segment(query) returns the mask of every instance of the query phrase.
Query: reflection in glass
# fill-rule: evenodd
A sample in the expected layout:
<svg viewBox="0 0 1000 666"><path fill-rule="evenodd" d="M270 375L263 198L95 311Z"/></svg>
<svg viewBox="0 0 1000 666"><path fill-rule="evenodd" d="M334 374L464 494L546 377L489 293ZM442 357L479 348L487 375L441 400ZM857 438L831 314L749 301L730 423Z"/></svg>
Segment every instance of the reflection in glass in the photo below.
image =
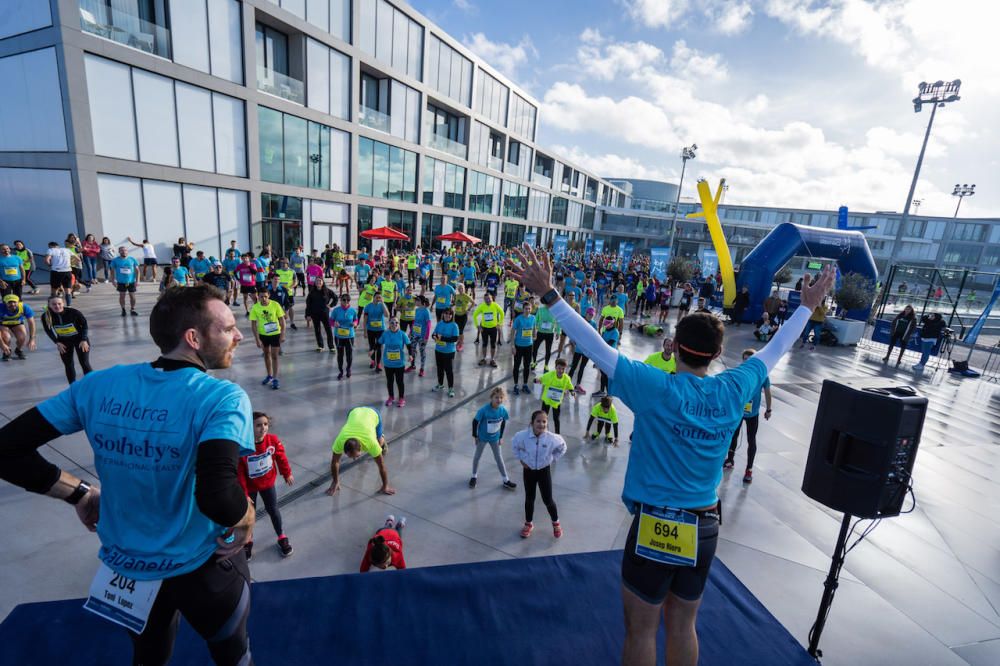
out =
<svg viewBox="0 0 1000 666"><path fill-rule="evenodd" d="M258 114L261 179L266 181L280 183L284 182L284 161L282 119L282 113L263 107L258 107Z"/></svg>

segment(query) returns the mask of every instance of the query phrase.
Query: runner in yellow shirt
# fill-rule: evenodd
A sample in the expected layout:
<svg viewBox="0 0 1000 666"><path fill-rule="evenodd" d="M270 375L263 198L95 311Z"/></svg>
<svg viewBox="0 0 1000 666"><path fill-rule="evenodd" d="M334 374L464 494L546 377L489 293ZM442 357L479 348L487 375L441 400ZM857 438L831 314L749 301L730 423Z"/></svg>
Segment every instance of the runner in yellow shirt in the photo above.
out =
<svg viewBox="0 0 1000 666"><path fill-rule="evenodd" d="M264 290L258 296L258 300L250 310L249 319L256 324L253 329L253 333L257 347L263 350L267 375L261 383L264 385L271 384L272 389L277 390L279 386L279 359L280 347L284 340L285 331L283 325L285 313L279 304L271 299L268 291Z"/></svg>
<svg viewBox="0 0 1000 666"><path fill-rule="evenodd" d="M619 419L611 397L609 396L603 396L599 402L594 404L585 430L590 433L591 440L596 440L603 430L605 431L605 441L612 444L616 447L618 446L619 430ZM595 432L589 432L595 420L597 421L597 428ZM612 429L614 436L612 440Z"/></svg>
<svg viewBox="0 0 1000 666"><path fill-rule="evenodd" d="M676 374L676 360L673 351L673 338L669 336L665 336L662 342L662 352L657 352L647 357L644 362L648 365L650 365L670 374Z"/></svg>
<svg viewBox="0 0 1000 666"><path fill-rule="evenodd" d="M477 306L473 313L473 323L477 327L481 344L481 357L479 361L480 366L486 365L487 346L489 348L490 359L489 363L490 367L497 368L495 358L497 343L502 331L502 326L504 319L504 309L494 301L492 294L487 292L484 297L484 302Z"/></svg>
<svg viewBox="0 0 1000 666"><path fill-rule="evenodd" d="M541 408L547 414L551 411L556 434L560 434L560 410L562 401L566 394L574 391L574 385L568 374L566 374L567 362L561 358L555 360L555 370L546 373L535 379L535 383L540 383L542 389L541 398L542 404Z"/></svg>
<svg viewBox="0 0 1000 666"><path fill-rule="evenodd" d="M373 458L378 468L382 484L380 492L389 496L397 492L389 484L387 471L384 460L384 454L387 447L383 431L382 418L378 411L369 407L358 407L350 411L345 424L335 439L332 446L331 474L332 478L331 483L326 491L326 495L334 495L340 487L339 480L340 458L345 454L354 461L364 453Z"/></svg>

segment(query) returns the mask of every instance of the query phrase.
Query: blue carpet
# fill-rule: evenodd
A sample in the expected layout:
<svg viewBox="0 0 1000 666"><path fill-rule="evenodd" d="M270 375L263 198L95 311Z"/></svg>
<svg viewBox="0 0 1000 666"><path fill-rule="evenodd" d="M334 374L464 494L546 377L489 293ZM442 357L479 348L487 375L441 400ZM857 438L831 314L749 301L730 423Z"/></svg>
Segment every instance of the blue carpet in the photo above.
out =
<svg viewBox="0 0 1000 666"><path fill-rule="evenodd" d="M252 650L257 666L299 664L454 666L468 664L487 666L496 664L602 666L619 663L624 632L619 587L620 551L601 552L262 583L254 584L250 629ZM125 632L83 610L81 599L19 605L0 626L0 664L128 664L131 651ZM797 642L718 559L713 567L697 625L701 644L701 664L809 665L815 663ZM203 642L182 622L172 664L209 664Z"/></svg>

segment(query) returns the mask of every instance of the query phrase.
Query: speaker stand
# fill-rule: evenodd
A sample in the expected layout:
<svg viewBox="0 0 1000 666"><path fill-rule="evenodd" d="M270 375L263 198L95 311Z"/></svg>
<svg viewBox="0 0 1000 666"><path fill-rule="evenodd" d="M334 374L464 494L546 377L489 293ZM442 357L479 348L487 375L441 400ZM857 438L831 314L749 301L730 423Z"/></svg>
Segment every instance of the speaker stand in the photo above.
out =
<svg viewBox="0 0 1000 666"><path fill-rule="evenodd" d="M809 635L808 653L819 662L823 652L817 648L832 604L834 595L839 584L839 576L846 554L846 544L852 516L845 513L832 559L831 566L824 584L824 590L816 620Z"/></svg>

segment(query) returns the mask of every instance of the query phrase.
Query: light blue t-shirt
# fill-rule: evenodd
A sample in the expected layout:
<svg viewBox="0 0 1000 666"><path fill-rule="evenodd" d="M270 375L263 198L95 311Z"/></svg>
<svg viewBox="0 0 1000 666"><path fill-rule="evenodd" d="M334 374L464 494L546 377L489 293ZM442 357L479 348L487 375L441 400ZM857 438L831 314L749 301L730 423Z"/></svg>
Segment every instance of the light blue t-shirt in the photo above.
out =
<svg viewBox="0 0 1000 666"><path fill-rule="evenodd" d="M421 307L416 310L415 317L413 321L412 330L414 336L414 340L425 339L429 336L431 323L431 318L429 310L425 307Z"/></svg>
<svg viewBox="0 0 1000 666"><path fill-rule="evenodd" d="M362 283L366 283L371 272L371 268L366 264L362 263L358 263L355 267L354 271L356 280L360 281Z"/></svg>
<svg viewBox="0 0 1000 666"><path fill-rule="evenodd" d="M137 273L139 265L137 260L130 256L125 257L117 256L110 262L115 275L115 279L117 283L127 285L135 282L137 278Z"/></svg>
<svg viewBox="0 0 1000 666"><path fill-rule="evenodd" d="M16 283L21 281L22 273L22 261L20 257L12 253L10 256L0 256L0 278L6 282L11 282Z"/></svg>
<svg viewBox="0 0 1000 666"><path fill-rule="evenodd" d="M495 442L499 441L501 434L500 432L503 425L510 417L506 407L502 404L496 408L493 408L491 403L487 403L476 412L475 419L478 425L477 434L478 439L485 442Z"/></svg>
<svg viewBox="0 0 1000 666"><path fill-rule="evenodd" d="M356 309L352 307L345 308L338 306L331 310L329 316L329 320L334 330L335 336L340 339L353 339L355 335L354 322L358 319L358 314Z"/></svg>
<svg viewBox="0 0 1000 666"><path fill-rule="evenodd" d="M258 283L263 283L266 279L271 261L270 257L265 257L261 256L256 258L254 262L257 269L256 279Z"/></svg>
<svg viewBox="0 0 1000 666"><path fill-rule="evenodd" d="M722 477L722 463L727 453L733 432L742 419L745 404L758 395L767 376L767 368L759 359L751 358L739 366L715 375L701 378L689 373L669 374L621 354L618 359L610 389L635 415L633 437L622 496L623 501L633 514L638 502L660 507L696 509L713 505L718 501L716 490Z"/></svg>
<svg viewBox="0 0 1000 666"><path fill-rule="evenodd" d="M196 279L200 279L211 270L211 262L207 259L203 259L193 258L189 263L189 269L193 272Z"/></svg>
<svg viewBox="0 0 1000 666"><path fill-rule="evenodd" d="M365 306L364 313L366 316L366 330L380 332L386 330L385 305L381 302L372 302Z"/></svg>
<svg viewBox="0 0 1000 666"><path fill-rule="evenodd" d="M465 266L462 270L463 280L467 282L471 282L475 281L476 277L476 268L473 266Z"/></svg>
<svg viewBox="0 0 1000 666"><path fill-rule="evenodd" d="M601 336L611 347L617 348L620 341L620 333L617 328L613 327L601 332Z"/></svg>
<svg viewBox="0 0 1000 666"><path fill-rule="evenodd" d="M619 293L615 296L617 300L617 306L625 310L626 306L628 302L628 298L627 294L623 293Z"/></svg>
<svg viewBox="0 0 1000 666"><path fill-rule="evenodd" d="M294 252L289 259L289 267L296 273L303 273L305 268L306 258L302 253Z"/></svg>
<svg viewBox="0 0 1000 666"><path fill-rule="evenodd" d="M176 282L181 286L186 286L189 274L189 270L182 266L172 267L172 274Z"/></svg>
<svg viewBox="0 0 1000 666"><path fill-rule="evenodd" d="M457 338L460 334L458 325L454 321L450 322L441 321L436 324L433 334L445 337L453 337ZM457 341L449 342L441 342L437 341L435 344L435 350L444 353L455 353Z"/></svg>
<svg viewBox="0 0 1000 666"><path fill-rule="evenodd" d="M520 347L531 346L533 343L533 330L537 321L534 315L528 315L520 314L514 320L512 326L512 334L514 337L514 342L515 346Z"/></svg>
<svg viewBox="0 0 1000 666"><path fill-rule="evenodd" d="M94 453L94 461L102 492L97 533L101 543L99 558L113 570L132 579L149 580L172 577L195 570L207 560L217 548L216 538L226 529L201 513L195 501L195 467L199 443L215 439L232 440L240 446L240 456L254 453L252 409L248 395L235 383L215 378L193 367L163 372L148 364L120 365L88 374L54 397L37 406L43 417L65 436L84 429Z"/></svg>
<svg viewBox="0 0 1000 666"><path fill-rule="evenodd" d="M752 401L744 405L744 409L743 418L750 418L758 416L760 407L762 390L766 388L770 388L770 383L769 378L765 378L760 390L755 393Z"/></svg>
<svg viewBox="0 0 1000 666"><path fill-rule="evenodd" d="M434 300L433 307L438 310L442 310L451 307L453 298L456 291L451 285L438 285L434 287Z"/></svg>
<svg viewBox="0 0 1000 666"><path fill-rule="evenodd" d="M410 339L406 333L401 330L394 332L390 330L386 330L380 335L379 342L383 347L383 365L387 368L400 368L405 366L406 361L405 350L410 343Z"/></svg>
<svg viewBox="0 0 1000 666"><path fill-rule="evenodd" d="M222 261L223 267L226 273L233 274L235 270L242 262L238 257L233 257L231 258L227 258Z"/></svg>

